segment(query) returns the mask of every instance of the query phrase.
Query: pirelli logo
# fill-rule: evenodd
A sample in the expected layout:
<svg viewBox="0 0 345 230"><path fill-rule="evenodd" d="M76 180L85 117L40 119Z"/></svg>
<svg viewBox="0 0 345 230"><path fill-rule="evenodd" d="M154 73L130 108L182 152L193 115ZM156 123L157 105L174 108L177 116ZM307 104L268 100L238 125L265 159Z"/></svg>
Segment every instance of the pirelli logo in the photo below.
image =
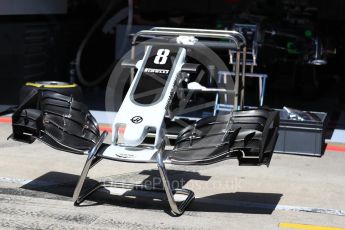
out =
<svg viewBox="0 0 345 230"><path fill-rule="evenodd" d="M169 70L163 69L146 68L145 68L144 71L145 73L149 73L164 74L168 74L169 72Z"/></svg>

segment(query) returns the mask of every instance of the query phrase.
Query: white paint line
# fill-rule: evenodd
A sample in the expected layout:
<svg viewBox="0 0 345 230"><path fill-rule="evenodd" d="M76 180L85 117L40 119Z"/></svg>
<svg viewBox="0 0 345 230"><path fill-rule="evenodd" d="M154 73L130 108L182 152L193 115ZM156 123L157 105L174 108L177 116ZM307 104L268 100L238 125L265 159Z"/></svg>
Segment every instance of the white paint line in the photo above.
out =
<svg viewBox="0 0 345 230"><path fill-rule="evenodd" d="M31 182L32 180L17 179L15 178L0 177L0 181L1 183L14 184L24 185Z"/></svg>
<svg viewBox="0 0 345 230"><path fill-rule="evenodd" d="M60 184L62 183L52 182L37 180L30 180L14 178L0 177L0 183L13 184L20 185L22 186L30 183L30 185L38 186L51 186Z"/></svg>
<svg viewBox="0 0 345 230"><path fill-rule="evenodd" d="M277 205L276 209L274 210L291 211L307 212L316 213L325 214L341 216L345 216L345 210L330 209L324 208L303 207L286 205Z"/></svg>
<svg viewBox="0 0 345 230"><path fill-rule="evenodd" d="M213 204L231 206L241 207L248 208L253 208L270 210L281 211L290 211L307 212L325 214L343 216L345 216L345 210L341 210L322 208L305 207L301 206L281 205L276 205L264 203L247 202L243 201L233 200L225 200L227 201L216 199L211 199L199 197L196 197L197 200L199 198L198 202L202 203Z"/></svg>

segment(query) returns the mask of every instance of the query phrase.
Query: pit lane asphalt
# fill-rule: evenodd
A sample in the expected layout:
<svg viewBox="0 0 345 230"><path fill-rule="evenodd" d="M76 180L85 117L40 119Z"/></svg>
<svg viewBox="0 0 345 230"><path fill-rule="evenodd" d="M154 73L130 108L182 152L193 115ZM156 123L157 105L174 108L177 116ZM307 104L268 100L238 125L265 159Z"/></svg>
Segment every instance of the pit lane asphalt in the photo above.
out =
<svg viewBox="0 0 345 230"><path fill-rule="evenodd" d="M194 191L197 197L185 213L180 217L173 217L168 214L168 207L164 195L148 192L143 193L121 190L114 190L112 195L106 190L96 193L80 207L74 207L71 198L74 188L87 156L67 153L55 150L37 141L31 145L5 140L11 131L9 124L0 124L0 229L198 229L281 229L277 226L282 222L310 224L324 226L345 227L345 152L326 152L322 158L274 154L271 167L238 167L236 161L226 161L215 165L198 167L167 166L170 178L177 186L181 184ZM155 164L129 164L104 160L89 172L88 186L98 180L109 180L152 183L158 178Z"/></svg>

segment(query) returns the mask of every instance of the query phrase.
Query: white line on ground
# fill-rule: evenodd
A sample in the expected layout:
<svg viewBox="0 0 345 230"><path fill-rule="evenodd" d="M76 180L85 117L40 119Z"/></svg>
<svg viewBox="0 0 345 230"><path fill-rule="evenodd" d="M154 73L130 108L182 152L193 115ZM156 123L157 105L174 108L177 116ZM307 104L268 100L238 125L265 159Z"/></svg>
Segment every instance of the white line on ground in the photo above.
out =
<svg viewBox="0 0 345 230"><path fill-rule="evenodd" d="M343 216L345 216L345 210L340 210L324 208L320 208L306 207L301 206L281 205L275 205L264 203L249 202L234 200L229 200L223 201L225 200L210 199L204 198L201 200L197 202L203 203L202 202L210 204L211 203L221 205L227 205L240 207L249 208L266 209L284 211L292 211L307 212L325 214ZM196 197L196 199L200 198L202 197Z"/></svg>
<svg viewBox="0 0 345 230"><path fill-rule="evenodd" d="M0 183L13 184L21 185L25 185L29 183L32 185L39 186L51 186L59 184L59 183L50 182L46 181L34 180L30 180L14 178L0 177Z"/></svg>

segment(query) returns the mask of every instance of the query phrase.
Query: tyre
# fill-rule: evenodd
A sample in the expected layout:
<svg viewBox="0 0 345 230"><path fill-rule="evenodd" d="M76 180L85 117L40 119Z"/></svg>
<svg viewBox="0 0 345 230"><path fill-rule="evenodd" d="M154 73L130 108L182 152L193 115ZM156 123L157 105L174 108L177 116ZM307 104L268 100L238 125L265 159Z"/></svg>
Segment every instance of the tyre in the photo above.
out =
<svg viewBox="0 0 345 230"><path fill-rule="evenodd" d="M62 94L66 96L72 96L74 100L81 102L83 102L83 97L81 88L76 84L74 83L70 83L55 81L40 81L36 82L28 82L21 88L19 98L19 104L21 104L28 95L34 90L41 89L39 90L44 90L53 91Z"/></svg>

